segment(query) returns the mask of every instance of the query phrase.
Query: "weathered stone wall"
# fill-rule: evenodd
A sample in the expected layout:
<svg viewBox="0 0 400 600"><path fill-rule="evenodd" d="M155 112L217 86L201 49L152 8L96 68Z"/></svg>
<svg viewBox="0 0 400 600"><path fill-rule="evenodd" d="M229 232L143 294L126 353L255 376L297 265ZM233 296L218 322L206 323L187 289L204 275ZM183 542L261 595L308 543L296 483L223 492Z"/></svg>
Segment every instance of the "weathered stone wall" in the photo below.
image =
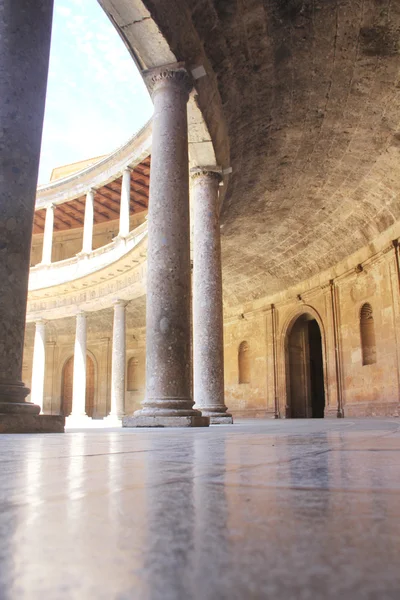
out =
<svg viewBox="0 0 400 600"><path fill-rule="evenodd" d="M290 401L287 392L288 369L287 340L291 327L299 316L306 313L317 320L321 331L326 405L325 416L337 416L343 407L344 416L385 415L395 415L399 413L399 280L394 247L389 246L359 267L350 269L330 283L329 272L324 283L314 286L304 282L304 294L297 294L297 290L290 290L271 307L269 300L237 307L236 317L230 316L225 323L225 368L226 402L235 415L250 416L265 414L273 416L276 395L280 417L284 417ZM360 328L360 310L365 301L372 305L376 344L376 363L363 365L362 360ZM251 379L249 384L238 384L238 349L242 340L247 341L251 350ZM276 332L274 337L272 318L274 310ZM334 316L336 310L336 326Z"/></svg>

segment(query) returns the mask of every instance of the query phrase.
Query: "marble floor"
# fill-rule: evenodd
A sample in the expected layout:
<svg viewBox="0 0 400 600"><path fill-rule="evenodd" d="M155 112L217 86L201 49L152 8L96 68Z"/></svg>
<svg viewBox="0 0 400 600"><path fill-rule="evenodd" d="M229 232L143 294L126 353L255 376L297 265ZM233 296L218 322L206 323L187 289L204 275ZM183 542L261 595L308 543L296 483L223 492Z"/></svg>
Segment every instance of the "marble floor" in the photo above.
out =
<svg viewBox="0 0 400 600"><path fill-rule="evenodd" d="M246 599L322 600L400 600L400 419L344 420L254 421L194 430L107 430L71 431L63 435L12 435L0 437L0 600L103 600L191 600Z"/></svg>

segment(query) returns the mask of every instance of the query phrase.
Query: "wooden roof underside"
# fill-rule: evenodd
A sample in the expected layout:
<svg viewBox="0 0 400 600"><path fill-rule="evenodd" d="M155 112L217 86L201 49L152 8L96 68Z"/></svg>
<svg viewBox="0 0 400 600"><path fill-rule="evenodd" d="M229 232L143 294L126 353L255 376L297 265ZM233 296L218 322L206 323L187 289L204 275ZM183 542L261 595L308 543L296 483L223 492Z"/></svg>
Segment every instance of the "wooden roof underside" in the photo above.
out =
<svg viewBox="0 0 400 600"><path fill-rule="evenodd" d="M119 219L122 176L94 191L94 224ZM150 170L150 157L147 158L131 170L130 214L138 213L148 209ZM86 198L84 196L56 206L54 212L54 231L60 231L83 227L84 221L85 202ZM35 210L33 233L40 234L44 232L46 209Z"/></svg>

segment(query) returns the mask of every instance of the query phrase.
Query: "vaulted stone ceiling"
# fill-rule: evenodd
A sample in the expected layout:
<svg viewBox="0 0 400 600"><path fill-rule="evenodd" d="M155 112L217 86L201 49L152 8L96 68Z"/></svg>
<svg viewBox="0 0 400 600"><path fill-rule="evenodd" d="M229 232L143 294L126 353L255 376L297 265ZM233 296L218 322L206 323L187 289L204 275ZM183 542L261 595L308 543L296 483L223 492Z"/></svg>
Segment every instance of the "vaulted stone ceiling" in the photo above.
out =
<svg viewBox="0 0 400 600"><path fill-rule="evenodd" d="M231 304L273 294L328 268L371 241L400 218L400 80L400 3L388 0L172 0L165 2L144 1L178 59L194 64L196 44L200 45L215 74L229 139L232 172L222 213L223 235L222 240L225 300Z"/></svg>

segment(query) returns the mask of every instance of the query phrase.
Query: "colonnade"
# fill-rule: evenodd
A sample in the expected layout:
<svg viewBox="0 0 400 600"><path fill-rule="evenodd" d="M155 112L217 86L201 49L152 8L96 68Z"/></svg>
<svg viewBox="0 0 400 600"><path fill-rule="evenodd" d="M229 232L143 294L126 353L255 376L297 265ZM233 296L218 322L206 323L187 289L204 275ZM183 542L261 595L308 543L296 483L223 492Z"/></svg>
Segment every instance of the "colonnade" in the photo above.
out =
<svg viewBox="0 0 400 600"><path fill-rule="evenodd" d="M221 263L218 215L218 167L201 167L193 173L196 228L194 254L194 400L192 391L191 324L190 307L191 289L187 104L192 85L191 77L181 65L151 70L146 75L152 89L154 111L148 230L146 394L142 409L133 416L123 418L123 426L207 426L210 422L231 422L223 398L223 365ZM0 271L4 291L0 296L0 431L62 431L62 418L39 414L43 404L45 333L45 325L42 321L36 324L32 403L24 400L29 392L21 380L30 252L51 32L52 0L18 0L3 11L0 17L0 34L4 42L0 80L3 96L0 106L0 125L4 132L0 148L0 174L3 182L0 201L2 240ZM111 417L122 419L125 388L125 303L117 301L114 308ZM80 311L76 318L76 328L72 418L85 418L86 345L86 314ZM129 231L130 171L126 168L122 178L119 236L125 238ZM89 254L92 250L94 189L89 189L86 198L82 253ZM54 204L46 209L42 263L48 264L51 260L54 216Z"/></svg>
<svg viewBox="0 0 400 600"><path fill-rule="evenodd" d="M120 203L119 228L118 239L124 239L129 235L130 229L130 198L131 170L129 167L125 167L122 173L122 183ZM93 249L94 208L95 190L91 188L86 194L84 218L83 237L81 255L89 255ZM57 205L51 204L46 207L45 224L44 229L41 265L49 265L52 261L52 251L54 223L54 212Z"/></svg>

